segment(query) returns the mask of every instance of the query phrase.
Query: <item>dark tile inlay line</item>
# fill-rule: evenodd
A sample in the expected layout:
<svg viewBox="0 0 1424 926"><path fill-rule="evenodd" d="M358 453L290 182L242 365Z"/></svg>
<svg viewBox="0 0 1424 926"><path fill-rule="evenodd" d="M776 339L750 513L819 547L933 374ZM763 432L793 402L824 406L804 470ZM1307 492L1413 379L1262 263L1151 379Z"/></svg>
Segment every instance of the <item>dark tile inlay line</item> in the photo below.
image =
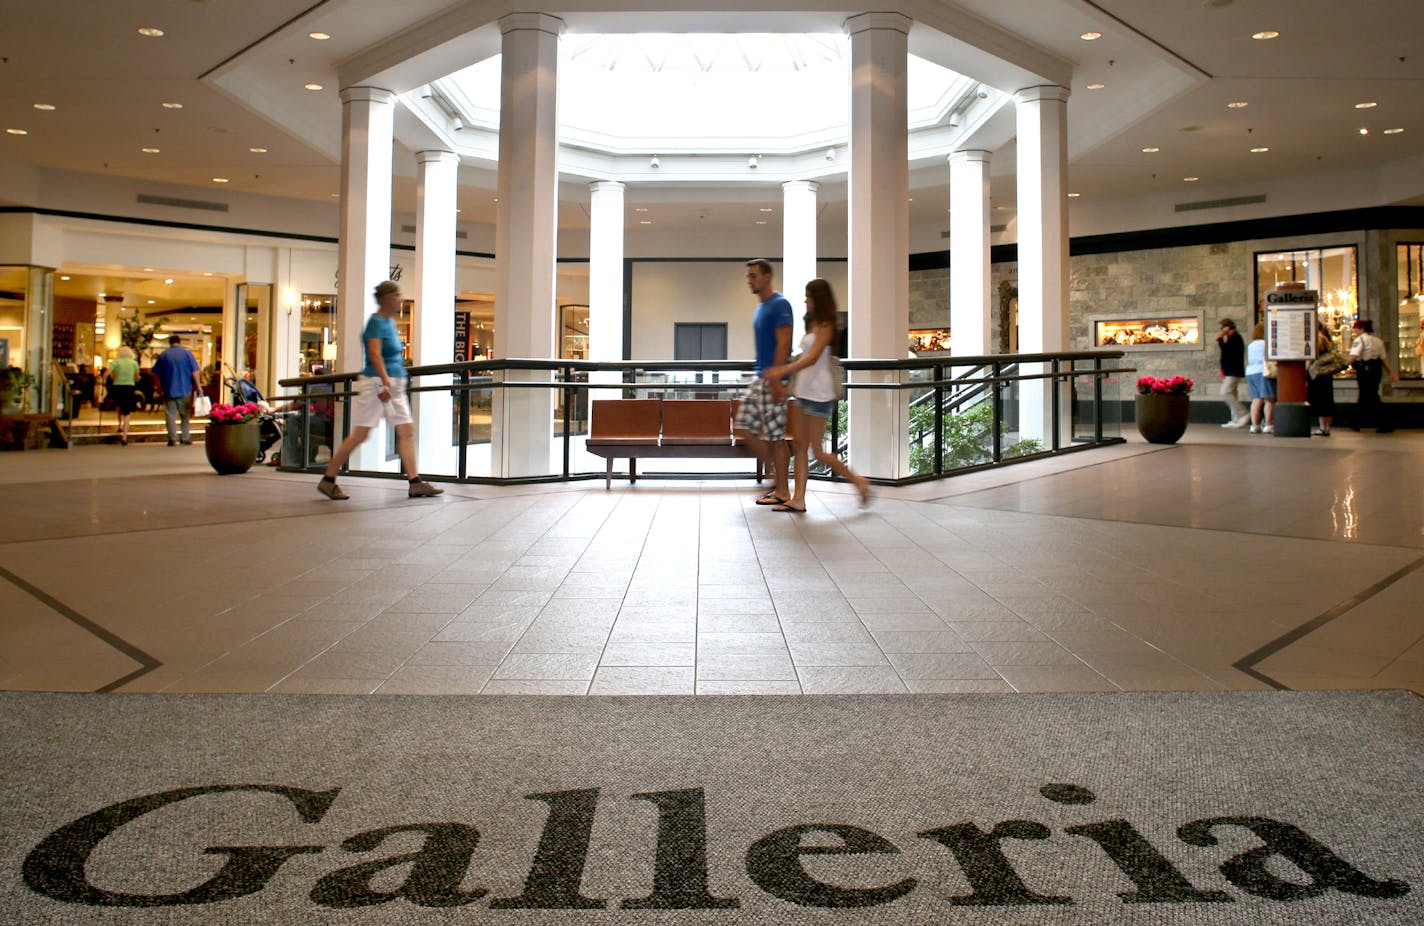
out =
<svg viewBox="0 0 1424 926"><path fill-rule="evenodd" d="M0 566L0 576L45 605L139 664L141 668L108 684L97 689L95 693L111 693L126 684L160 667L162 662L85 617L43 591Z"/></svg>
<svg viewBox="0 0 1424 926"><path fill-rule="evenodd" d="M1341 602L1317 617L1259 648L1233 664L1234 668L1279 690L1290 690L1287 686L1257 670L1255 666L1316 630L1328 624L1412 573L1424 567L1423 556L1353 596Z"/></svg>

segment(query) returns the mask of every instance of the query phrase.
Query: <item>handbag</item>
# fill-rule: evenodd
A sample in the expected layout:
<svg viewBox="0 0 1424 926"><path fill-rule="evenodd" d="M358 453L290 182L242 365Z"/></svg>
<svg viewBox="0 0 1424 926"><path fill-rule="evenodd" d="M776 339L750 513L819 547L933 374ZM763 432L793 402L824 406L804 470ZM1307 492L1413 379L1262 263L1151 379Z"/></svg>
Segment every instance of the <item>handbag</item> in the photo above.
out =
<svg viewBox="0 0 1424 926"><path fill-rule="evenodd" d="M207 416L211 413L212 403L210 398L206 395L200 393L195 396L193 404L193 415L199 417L203 417Z"/></svg>
<svg viewBox="0 0 1424 926"><path fill-rule="evenodd" d="M1312 366L1312 376L1317 377L1332 377L1350 366L1351 362L1348 358L1335 351L1328 351L1323 353L1317 358Z"/></svg>
<svg viewBox="0 0 1424 926"><path fill-rule="evenodd" d="M1270 379L1276 379L1278 374L1277 361L1268 359L1264 361L1264 377Z"/></svg>

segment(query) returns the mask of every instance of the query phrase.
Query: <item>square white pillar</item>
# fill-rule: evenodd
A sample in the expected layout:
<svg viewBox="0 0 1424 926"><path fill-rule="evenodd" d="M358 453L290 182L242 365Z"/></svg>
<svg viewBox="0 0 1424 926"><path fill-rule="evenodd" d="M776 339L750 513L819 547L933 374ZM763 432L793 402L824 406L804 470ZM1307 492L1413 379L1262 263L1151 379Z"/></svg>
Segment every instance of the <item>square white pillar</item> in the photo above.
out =
<svg viewBox="0 0 1424 926"><path fill-rule="evenodd" d="M382 88L360 86L342 89L342 147L337 328L338 355L334 372L358 372L363 364L362 334L367 317L374 311L373 288L389 275L394 94ZM362 470L389 469L384 463L385 429L379 429L353 454L349 467Z"/></svg>
<svg viewBox="0 0 1424 926"><path fill-rule="evenodd" d="M994 352L991 340L991 304L990 181L989 172L991 152L980 150L961 150L949 155L951 204L950 219L950 299L951 353L958 356L983 356Z"/></svg>
<svg viewBox="0 0 1424 926"><path fill-rule="evenodd" d="M417 152L417 207L412 360L416 366L450 364L454 358L454 333L456 258L456 214L459 156L443 149ZM413 399L417 430L419 468L425 474L454 476L458 474L458 456L454 441L454 404L449 391L419 392ZM422 388L449 386L453 380L450 374L420 377L418 385Z"/></svg>
<svg viewBox="0 0 1424 926"><path fill-rule="evenodd" d="M820 185L811 181L788 181L783 184L783 224L782 291L793 306L794 324L792 350L796 349L805 333L804 308L805 285L817 277L817 193Z"/></svg>
<svg viewBox="0 0 1424 926"><path fill-rule="evenodd" d="M1019 349L1021 354L1066 351L1068 340L1068 232L1066 203L1067 165L1067 88L1049 85L1026 88L1015 93L1017 131L1017 206L1019 277ZM1021 382L1019 437L1039 440L1045 448L1051 445L1051 417L1054 391L1047 380ZM1046 365L1032 364L1021 366L1020 373L1046 372Z"/></svg>
<svg viewBox="0 0 1424 926"><path fill-rule="evenodd" d="M562 19L538 13L515 13L498 20L503 35L498 184L500 202L496 221L495 356L502 359L554 358L557 213L557 65ZM497 389L493 408L492 465L494 475L506 477L551 475L554 391L534 388ZM508 371L503 378L511 382L547 382L552 377L545 371Z"/></svg>
<svg viewBox="0 0 1424 926"><path fill-rule="evenodd" d="M849 299L849 354L855 358L902 358L907 355L909 286L907 41L911 20L899 13L860 13L845 21L845 31L850 37ZM869 476L897 478L908 473L908 450L902 438L908 427L908 394L886 390L850 393L849 424L852 467ZM896 382L896 373L858 373L855 382Z"/></svg>

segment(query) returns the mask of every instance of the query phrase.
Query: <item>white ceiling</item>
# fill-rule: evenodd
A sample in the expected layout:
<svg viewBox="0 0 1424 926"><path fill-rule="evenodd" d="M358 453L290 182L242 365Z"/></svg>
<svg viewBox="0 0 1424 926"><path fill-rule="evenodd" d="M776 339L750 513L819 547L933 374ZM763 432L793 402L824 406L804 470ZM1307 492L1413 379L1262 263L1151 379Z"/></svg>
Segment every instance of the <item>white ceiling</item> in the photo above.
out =
<svg viewBox="0 0 1424 926"><path fill-rule="evenodd" d="M1021 38L1024 46L1071 65L1073 94L1069 104L1071 187L1087 199L1246 185L1355 167L1384 167L1424 153L1424 3L1387 0L1324 2L1293 0L911 0L924 8L910 41L916 55L944 45L925 20L971 17ZM51 0L8 5L0 48L0 127L25 129L27 136L0 134L0 161L190 185L216 196L228 189L327 202L339 186L338 68L399 58L403 30L441 15L475 29L453 52L473 61L491 52L491 4L468 0L126 0L122 3ZM683 224L743 223L760 204L780 208L775 183L734 190L631 187L627 206L653 205ZM929 166L914 170L912 221L942 221L947 204L947 171ZM462 221L493 221L493 171L462 169ZM586 225L583 184L568 185L561 215L563 227ZM993 200L1012 209L1012 156L995 158ZM817 12L774 14L776 23L824 25L841 17L828 2ZM413 161L394 182L395 209L414 212ZM843 187L831 182L822 187L827 211L843 210ZM1424 201L1423 176L1400 201ZM1280 38L1262 43L1249 37L1262 29L1279 30ZM136 30L151 25L166 30L163 38L144 38ZM1077 37L1088 28L1104 35L1091 43ZM328 42L306 37L317 28L333 35ZM322 92L301 89L307 81L324 84ZM1231 100L1248 100L1246 109L1227 109ZM183 109L163 109L163 101L182 102ZM724 25L753 14L724 15ZM688 0L665 8L696 9Z"/></svg>

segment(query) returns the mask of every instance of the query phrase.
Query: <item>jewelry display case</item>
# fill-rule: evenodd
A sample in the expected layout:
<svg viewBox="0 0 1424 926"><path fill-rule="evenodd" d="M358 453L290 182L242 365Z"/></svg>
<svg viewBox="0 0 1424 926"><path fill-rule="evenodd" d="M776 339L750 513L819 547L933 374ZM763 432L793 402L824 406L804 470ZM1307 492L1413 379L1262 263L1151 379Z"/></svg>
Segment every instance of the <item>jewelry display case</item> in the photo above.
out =
<svg viewBox="0 0 1424 926"><path fill-rule="evenodd" d="M1170 317L1147 317L1094 320L1093 345L1097 347L1146 348L1166 348L1170 349L1201 348L1202 315Z"/></svg>

